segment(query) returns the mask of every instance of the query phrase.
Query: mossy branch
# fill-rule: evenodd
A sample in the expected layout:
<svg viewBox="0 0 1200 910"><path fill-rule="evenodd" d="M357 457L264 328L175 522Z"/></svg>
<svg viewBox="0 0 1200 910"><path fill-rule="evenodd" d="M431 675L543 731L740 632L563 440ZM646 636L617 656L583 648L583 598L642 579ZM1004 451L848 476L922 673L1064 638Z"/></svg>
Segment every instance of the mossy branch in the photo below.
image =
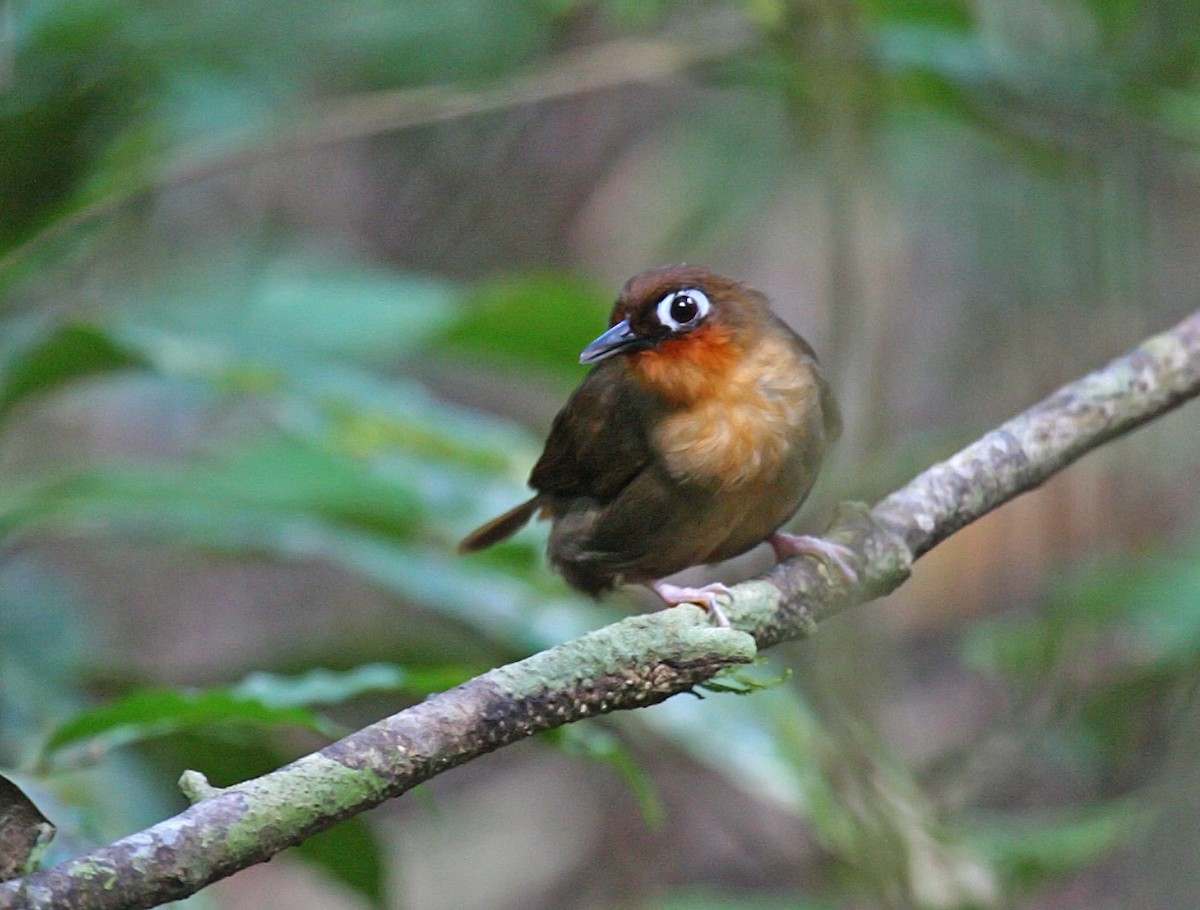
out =
<svg viewBox="0 0 1200 910"><path fill-rule="evenodd" d="M1014 497L1037 486L1088 451L1168 411L1200 392L1200 317L1200 312L1099 370L1069 385L872 506L843 506L826 536L853 549L858 580L853 585L811 559L794 559L759 578L734 587L734 601L726 608L733 630L715 629L700 608L682 607L634 617L475 678L262 777L224 789L211 788L196 772L186 772L184 789L196 802L182 814L66 863L0 885L0 908L145 908L192 894L207 884L267 858L348 817L405 792L445 770L520 739L597 714L646 706L692 689L729 666L751 660L757 649L810 634L821 620L839 609L878 597L904 582L913 561L951 534Z"/></svg>

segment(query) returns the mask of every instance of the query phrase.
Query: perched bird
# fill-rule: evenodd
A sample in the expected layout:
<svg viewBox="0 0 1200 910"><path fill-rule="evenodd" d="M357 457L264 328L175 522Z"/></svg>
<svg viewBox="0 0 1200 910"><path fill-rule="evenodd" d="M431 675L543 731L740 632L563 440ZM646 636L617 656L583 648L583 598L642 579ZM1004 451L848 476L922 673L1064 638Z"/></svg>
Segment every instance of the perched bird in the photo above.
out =
<svg viewBox="0 0 1200 910"><path fill-rule="evenodd" d="M548 558L571 586L594 597L620 583L648 583L668 605L694 603L706 607L720 625L729 625L716 600L730 590L720 583L698 588L677 587L660 580L689 567L726 560L768 541L779 559L803 553L824 558L852 578L845 548L811 537L784 534L778 529L794 515L812 487L827 446L841 434L840 413L811 347L773 313L761 292L700 267L680 265L652 269L627 281L615 305L608 330L583 349L579 362L595 366L555 418L544 451L528 479L535 495L469 534L459 545L460 553L483 549L511 536L537 513L551 521Z"/></svg>

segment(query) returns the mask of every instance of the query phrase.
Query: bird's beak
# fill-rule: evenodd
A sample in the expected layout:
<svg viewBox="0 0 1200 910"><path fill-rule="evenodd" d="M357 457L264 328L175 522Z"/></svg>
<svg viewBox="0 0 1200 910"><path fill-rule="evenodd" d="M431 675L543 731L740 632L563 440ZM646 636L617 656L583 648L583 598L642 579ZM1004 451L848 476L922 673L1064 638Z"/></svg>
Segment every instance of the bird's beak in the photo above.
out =
<svg viewBox="0 0 1200 910"><path fill-rule="evenodd" d="M579 357L580 364L593 364L621 352L641 349L649 345L648 340L638 334L631 328L628 320L623 320L614 325L584 348Z"/></svg>

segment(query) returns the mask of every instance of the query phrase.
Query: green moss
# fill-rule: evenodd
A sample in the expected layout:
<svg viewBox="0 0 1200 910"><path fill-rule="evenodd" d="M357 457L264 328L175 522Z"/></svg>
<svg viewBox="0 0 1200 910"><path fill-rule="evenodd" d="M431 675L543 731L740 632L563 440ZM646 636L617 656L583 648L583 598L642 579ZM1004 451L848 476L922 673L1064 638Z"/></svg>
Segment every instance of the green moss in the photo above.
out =
<svg viewBox="0 0 1200 910"><path fill-rule="evenodd" d="M703 609L684 606L657 612L632 616L612 625L585 635L576 640L492 672L488 676L516 699L577 686L581 680L594 679L610 673L668 660L679 663L706 660L714 662L743 663L753 660L757 652L753 637L743 632L715 627Z"/></svg>
<svg viewBox="0 0 1200 910"><path fill-rule="evenodd" d="M353 768L314 752L283 770L232 789L245 799L245 811L225 832L227 846L234 855L244 855L261 851L264 831L272 828L285 832L307 831L314 819L336 816L369 802L374 803L388 789L389 779L368 769Z"/></svg>

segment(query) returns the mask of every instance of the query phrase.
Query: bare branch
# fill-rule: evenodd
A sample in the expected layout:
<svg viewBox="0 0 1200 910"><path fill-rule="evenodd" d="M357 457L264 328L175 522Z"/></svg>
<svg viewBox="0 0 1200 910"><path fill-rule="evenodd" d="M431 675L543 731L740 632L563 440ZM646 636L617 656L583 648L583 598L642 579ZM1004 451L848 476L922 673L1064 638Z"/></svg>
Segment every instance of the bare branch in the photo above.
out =
<svg viewBox="0 0 1200 910"><path fill-rule="evenodd" d="M449 768L530 735L596 714L650 705L693 688L729 666L751 660L757 648L807 635L831 612L890 592L907 577L912 561L963 526L1042 482L1093 448L1167 412L1200 392L1200 317L1200 312L1094 373L1063 388L1039 404L918 477L871 508L845 505L827 535L855 550L859 581L853 586L811 560L796 559L734 589L734 602L725 610L736 629L715 629L699 608L682 607L634 617L488 673L368 727L270 774L226 789L213 789L195 772L186 773L186 791L199 801L181 814L72 861L0 885L0 908L143 908L180 898L405 791Z"/></svg>

